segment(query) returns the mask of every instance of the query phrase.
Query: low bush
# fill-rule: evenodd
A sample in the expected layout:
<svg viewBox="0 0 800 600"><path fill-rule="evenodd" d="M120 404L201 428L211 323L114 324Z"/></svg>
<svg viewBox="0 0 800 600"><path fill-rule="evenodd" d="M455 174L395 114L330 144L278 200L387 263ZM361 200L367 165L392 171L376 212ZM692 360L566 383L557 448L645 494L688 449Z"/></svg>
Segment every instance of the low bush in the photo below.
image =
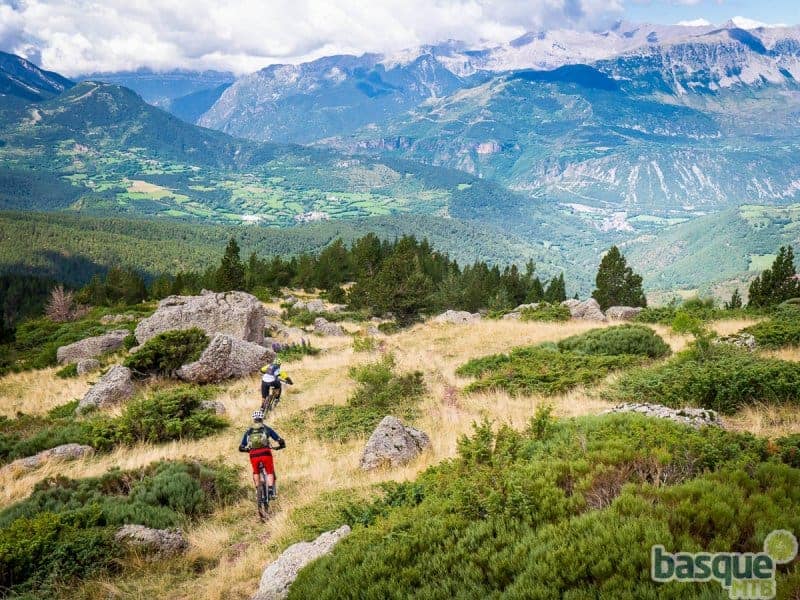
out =
<svg viewBox="0 0 800 600"><path fill-rule="evenodd" d="M421 371L399 375L394 372L394 361L390 355L376 362L352 367L349 374L358 384L356 389L344 405L318 405L295 417L288 425L295 427L310 425L316 436L324 440L347 441L355 437L369 435L383 418L389 414L408 420L416 418L417 414L416 406L425 389Z"/></svg>
<svg viewBox="0 0 800 600"><path fill-rule="evenodd" d="M782 307L774 313L772 317L744 329L742 332L752 334L758 345L763 348L776 349L791 346L800 346L800 309L787 305L786 307Z"/></svg>
<svg viewBox="0 0 800 600"><path fill-rule="evenodd" d="M681 303L673 302L666 306L644 308L635 319L637 322L651 324L671 325L679 311L685 312L702 322L707 322L724 319L749 318L762 314L761 310L750 308L726 309L715 306L713 298L702 299L698 298L690 298Z"/></svg>
<svg viewBox="0 0 800 600"><path fill-rule="evenodd" d="M0 418L0 463L32 455L44 450L66 443L76 443L89 445L99 451L107 451L119 445L130 445L143 442L161 443L177 439L195 439L207 436L228 426L226 421L207 410L200 410L200 403L211 398L215 390L211 388L194 386L181 386L155 392L146 397L131 401L119 417L112 418L102 414L94 414L82 419L75 419L74 412L77 401L54 409L46 416L18 415L16 419Z"/></svg>
<svg viewBox="0 0 800 600"><path fill-rule="evenodd" d="M370 352L376 349L377 343L374 337L369 335L360 335L354 337L352 344L354 352Z"/></svg>
<svg viewBox="0 0 800 600"><path fill-rule="evenodd" d="M168 331L155 336L142 345L140 349L125 360L124 365L137 373L145 375L155 374L166 376L170 376L183 365L197 360L208 345L209 339L203 330L196 328Z"/></svg>
<svg viewBox="0 0 800 600"><path fill-rule="evenodd" d="M159 528L181 526L241 497L244 492L238 482L238 470L220 463L209 464L198 462L158 462L144 468L128 471L112 470L99 477L74 480L63 478L47 479L37 484L33 493L25 500L0 511L0 586L16 593L25 592L49 596L53 586L64 586L75 580L117 571L124 565L122 550L113 538L115 529L123 524L132 523Z"/></svg>
<svg viewBox="0 0 800 600"><path fill-rule="evenodd" d="M782 462L800 470L800 434L794 434L777 439L775 443L779 455Z"/></svg>
<svg viewBox="0 0 800 600"><path fill-rule="evenodd" d="M321 350L312 346L310 343L306 343L287 345L280 348L277 353L278 357L284 362L291 362L300 360L306 356L315 356L320 354Z"/></svg>
<svg viewBox="0 0 800 600"><path fill-rule="evenodd" d="M613 356L626 354L645 356L651 358L661 358L669 355L671 350L661 337L648 327L627 324L613 327L596 329L564 339L558 343L558 348L562 351L567 351L580 354Z"/></svg>
<svg viewBox="0 0 800 600"><path fill-rule="evenodd" d="M616 370L640 364L642 357L627 355L612 356L581 354L571 352L562 352L545 346L518 347L507 354L499 354L471 360L458 368L455 373L464 376L470 376L480 378L466 387L466 392L471 392L492 389L502 389L514 395L537 393L551 395L565 392L579 385L587 385L597 382Z"/></svg>
<svg viewBox="0 0 800 600"><path fill-rule="evenodd" d="M562 322L570 320L571 314L568 307L558 304L541 303L537 308L525 308L520 313L520 321L526 321Z"/></svg>
<svg viewBox="0 0 800 600"><path fill-rule="evenodd" d="M78 377L77 367L77 363L71 363L56 371L55 375L60 378L64 379Z"/></svg>
<svg viewBox="0 0 800 600"><path fill-rule="evenodd" d="M650 577L650 547L660 543L669 549L759 551L768 532L777 528L796 529L800 524L800 472L770 458L766 441L713 428L698 431L671 422L632 415L614 415L551 423L548 427L518 432L504 426L495 431L486 422L458 443L458 457L427 470L413 482L405 483L354 513L366 516L332 552L303 569L290 589L289 598L340 598L357 589L362 597L405 598L501 597L506 598L712 598L726 595L718 584L655 584Z"/></svg>
<svg viewBox="0 0 800 600"><path fill-rule="evenodd" d="M678 354L666 363L637 369L625 373L607 393L609 400L624 402L654 402L673 407L693 406L713 409L723 414L732 414L743 406L761 403L776 404L800 404L800 364L793 362L761 357L745 350L719 345L708 351L701 352L695 347Z"/></svg>

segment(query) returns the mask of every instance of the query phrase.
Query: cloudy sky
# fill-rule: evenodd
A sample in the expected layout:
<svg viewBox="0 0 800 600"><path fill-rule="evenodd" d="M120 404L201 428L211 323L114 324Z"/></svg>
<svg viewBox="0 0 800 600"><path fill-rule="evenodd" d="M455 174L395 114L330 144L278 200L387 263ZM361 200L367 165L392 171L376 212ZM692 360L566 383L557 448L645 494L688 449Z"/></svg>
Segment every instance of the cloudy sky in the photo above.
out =
<svg viewBox="0 0 800 600"><path fill-rule="evenodd" d="M390 52L415 45L453 38L475 43L485 40L506 41L531 30L560 27L599 29L620 18L663 23L704 19L718 24L737 14L769 23L797 23L798 15L797 0L303 0L89 0L0 0L0 50L23 55L44 67L71 76L95 72L131 70L141 67L163 70L175 68L233 70L237 73L250 72L276 62L297 62L335 53Z"/></svg>

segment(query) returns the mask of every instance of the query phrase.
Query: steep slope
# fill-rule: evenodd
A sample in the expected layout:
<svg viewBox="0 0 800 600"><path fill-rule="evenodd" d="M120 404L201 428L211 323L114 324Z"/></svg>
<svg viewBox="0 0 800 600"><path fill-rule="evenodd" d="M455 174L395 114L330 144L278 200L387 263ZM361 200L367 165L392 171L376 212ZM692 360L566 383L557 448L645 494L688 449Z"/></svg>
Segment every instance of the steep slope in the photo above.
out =
<svg viewBox="0 0 800 600"><path fill-rule="evenodd" d="M230 87L231 83L227 82L213 88L200 90L168 101L163 107L171 113L181 119L189 123L196 123L200 117L212 107L225 91Z"/></svg>
<svg viewBox="0 0 800 600"><path fill-rule="evenodd" d="M57 74L43 70L32 63L16 55L0 52L0 99L4 95L28 101L37 101L51 98L72 87L75 83Z"/></svg>

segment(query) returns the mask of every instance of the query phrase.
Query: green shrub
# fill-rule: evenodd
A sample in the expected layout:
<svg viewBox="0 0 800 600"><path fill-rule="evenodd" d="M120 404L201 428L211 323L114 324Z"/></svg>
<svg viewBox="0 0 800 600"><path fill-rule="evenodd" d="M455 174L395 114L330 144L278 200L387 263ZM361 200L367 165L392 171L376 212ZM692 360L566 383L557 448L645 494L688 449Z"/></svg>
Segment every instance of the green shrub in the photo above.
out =
<svg viewBox="0 0 800 600"><path fill-rule="evenodd" d="M776 444L780 458L784 463L794 468L800 469L800 434L793 434L788 436L783 437L776 440Z"/></svg>
<svg viewBox="0 0 800 600"><path fill-rule="evenodd" d="M480 378L467 386L466 391L471 392L492 389L502 389L514 395L539 393L549 395L562 393L580 385L587 385L599 381L613 371L639 364L642 358L628 355L611 356L580 354L569 352L563 352L539 346L516 348L508 354L500 354L471 360L458 368L456 374Z"/></svg>
<svg viewBox="0 0 800 600"><path fill-rule="evenodd" d="M64 379L77 377L77 363L71 363L56 371L55 375L60 378Z"/></svg>
<svg viewBox="0 0 800 600"><path fill-rule="evenodd" d="M774 312L771 318L746 328L742 332L752 334L759 347L774 349L790 346L800 346L800 310L789 305Z"/></svg>
<svg viewBox="0 0 800 600"><path fill-rule="evenodd" d="M627 324L614 327L595 329L588 332L567 338L558 343L558 348L562 351L567 351L579 354L598 355L635 355L646 356L650 358L661 358L667 356L671 353L670 347L651 329L644 326Z"/></svg>
<svg viewBox="0 0 800 600"><path fill-rule="evenodd" d="M210 339L200 328L189 328L191 329L169 331L156 335L145 343L140 349L125 360L124 365L136 372L142 374L155 374L170 376L183 365L197 360L208 345Z"/></svg>
<svg viewBox="0 0 800 600"><path fill-rule="evenodd" d="M524 308L520 313L520 321L526 321L564 322L570 320L571 314L568 307L558 304L541 303L537 308Z"/></svg>
<svg viewBox="0 0 800 600"><path fill-rule="evenodd" d="M394 373L394 361L390 355L376 362L350 368L350 375L358 384L355 391L347 400L345 405L324 404L315 406L293 420L289 426L298 427L308 421L317 437L324 440L334 440L343 442L356 437L370 434L384 416L391 414L408 421L417 417L416 406L425 389L421 371L398 375Z"/></svg>
<svg viewBox="0 0 800 600"><path fill-rule="evenodd" d="M378 324L378 330L382 333L386 335L391 335L400 331L401 327L397 322L391 321L386 321Z"/></svg>
<svg viewBox="0 0 800 600"><path fill-rule="evenodd" d="M761 403L780 404L795 404L800 402L800 364L792 362L758 356L743 350L718 345L710 354L701 353L695 348L684 351L663 364L636 369L623 374L616 384L606 393L610 400L625 402L654 402L674 407L693 406L713 409L723 414L732 414L743 406Z"/></svg>
<svg viewBox="0 0 800 600"><path fill-rule="evenodd" d="M220 463L208 464L197 462L158 462L144 468L130 471L112 470L99 477L74 480L63 478L47 479L39 483L28 498L0 511L0 586L13 591L37 592L39 597L49 596L50 585L64 586L76 580L118 571L124 564L121 547L114 540L114 529L128 522L159 528L181 526L241 497L244 492L238 482L238 470Z"/></svg>
<svg viewBox="0 0 800 600"><path fill-rule="evenodd" d="M120 445L130 445L143 442L160 443L182 438L195 439L211 435L227 426L227 421L206 410L199 410L200 402L211 398L215 392L214 388L186 385L155 392L149 396L129 402L121 416L114 419L102 414L94 414L82 419L76 419L74 413L77 401L53 409L46 417L21 414L15 419L0 418L0 463L32 455L55 446L68 443L87 444L100 451L107 451Z"/></svg>
<svg viewBox="0 0 800 600"><path fill-rule="evenodd" d="M366 598L467 598L712 598L726 596L718 584L656 584L650 580L650 546L662 543L667 549L759 551L767 532L777 528L796 529L800 524L800 471L770 462L765 441L715 428L698 431L671 422L632 415L614 415L551 423L543 436L502 427L495 431L484 422L471 437L460 439L458 457L431 468L414 481L402 485L393 503L390 494L377 498L361 524L329 554L302 570L290 589L289 597L330 599L349 596L353 589Z"/></svg>
<svg viewBox="0 0 800 600"><path fill-rule="evenodd" d="M354 337L352 343L354 352L370 352L375 350L377 346L377 343L374 337L369 335L360 335Z"/></svg>
<svg viewBox="0 0 800 600"><path fill-rule="evenodd" d="M306 356L315 356L320 354L321 350L312 346L310 343L304 343L302 344L294 344L281 349L277 354L283 362L290 362L300 360Z"/></svg>

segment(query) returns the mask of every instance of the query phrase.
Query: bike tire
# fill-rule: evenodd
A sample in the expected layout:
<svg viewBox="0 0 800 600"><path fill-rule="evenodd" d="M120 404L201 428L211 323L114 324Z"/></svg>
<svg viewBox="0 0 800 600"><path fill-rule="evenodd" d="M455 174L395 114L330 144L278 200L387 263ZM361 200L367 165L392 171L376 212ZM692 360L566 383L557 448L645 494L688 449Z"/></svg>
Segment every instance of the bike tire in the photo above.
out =
<svg viewBox="0 0 800 600"><path fill-rule="evenodd" d="M269 507L269 487L267 483L267 475L263 463L260 463L259 468L259 484L257 488L257 498L259 515L262 519L266 519Z"/></svg>

